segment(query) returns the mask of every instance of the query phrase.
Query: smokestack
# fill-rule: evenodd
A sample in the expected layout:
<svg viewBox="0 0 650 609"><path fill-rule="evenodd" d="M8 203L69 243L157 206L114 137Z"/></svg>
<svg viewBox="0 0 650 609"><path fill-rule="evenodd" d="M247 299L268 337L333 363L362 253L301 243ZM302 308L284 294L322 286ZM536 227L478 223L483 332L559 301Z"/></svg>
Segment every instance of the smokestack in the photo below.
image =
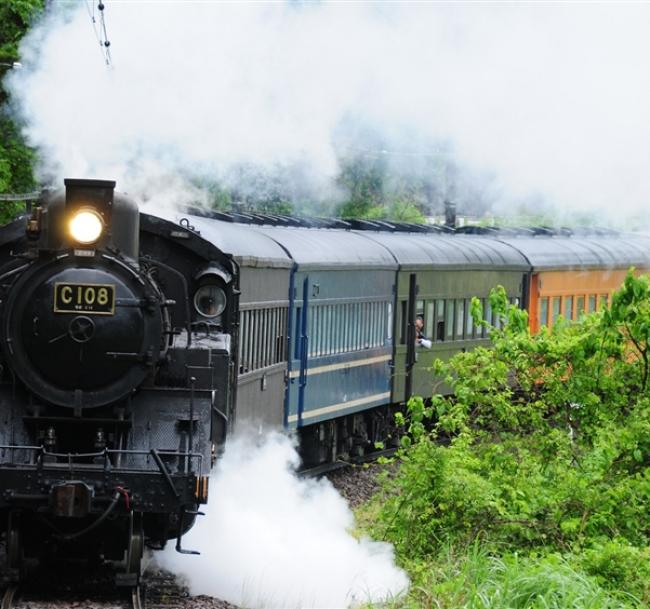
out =
<svg viewBox="0 0 650 609"><path fill-rule="evenodd" d="M445 226L452 228L456 228L456 205L453 201L445 200L444 204L445 212Z"/></svg>

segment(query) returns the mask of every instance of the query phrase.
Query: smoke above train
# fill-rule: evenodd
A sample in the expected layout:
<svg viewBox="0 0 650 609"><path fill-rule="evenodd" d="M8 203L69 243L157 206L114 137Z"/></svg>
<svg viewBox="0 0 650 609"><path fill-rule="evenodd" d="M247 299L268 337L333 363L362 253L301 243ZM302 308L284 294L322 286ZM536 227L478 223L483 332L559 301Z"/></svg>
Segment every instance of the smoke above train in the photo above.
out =
<svg viewBox="0 0 650 609"><path fill-rule="evenodd" d="M650 49L644 26L650 9L648 5L501 5L286 3L259 4L223 3L142 3L106 2L105 14L112 61L108 68L95 38L86 3L55 4L22 47L24 68L9 75L14 105L26 122L28 139L42 151L44 180L65 175L110 176L129 186L132 194L172 205L206 198L199 184L209 179L254 190L268 188L269 176L280 181L295 200L334 201L347 196L336 181L343 158L382 159L408 176L423 176L468 202L483 195L501 211L526 202L530 208L552 203L557 214L568 210L641 215L650 191L647 175L650 130L644 113L650 102L650 88L644 63ZM455 167L456 180L446 169Z"/></svg>

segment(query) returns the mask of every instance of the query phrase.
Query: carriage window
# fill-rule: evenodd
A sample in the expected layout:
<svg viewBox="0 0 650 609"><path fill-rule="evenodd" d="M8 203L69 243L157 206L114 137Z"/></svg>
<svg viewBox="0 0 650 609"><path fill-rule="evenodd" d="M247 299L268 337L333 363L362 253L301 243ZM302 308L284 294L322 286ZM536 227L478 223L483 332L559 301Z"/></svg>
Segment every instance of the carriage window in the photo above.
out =
<svg viewBox="0 0 650 609"><path fill-rule="evenodd" d="M259 312L260 323L259 344L258 350L259 354L258 365L260 367L265 367L267 364L267 351L269 342L268 339L268 323L267 318L268 310L263 310Z"/></svg>
<svg viewBox="0 0 650 609"><path fill-rule="evenodd" d="M332 346L330 340L331 323L330 316L330 308L327 304L320 307L322 320L321 327L321 331L323 334L320 344L321 355L325 355L332 352Z"/></svg>
<svg viewBox="0 0 650 609"><path fill-rule="evenodd" d="M286 308L275 307L262 309L244 310L240 312L240 332L239 359L240 373L244 373L274 365L285 360L287 353L287 328L288 312ZM299 353L298 341L296 341L296 352Z"/></svg>
<svg viewBox="0 0 650 609"><path fill-rule="evenodd" d="M589 313L594 312L596 309L596 296L594 295L589 295L589 301L588 299L589 305Z"/></svg>
<svg viewBox="0 0 650 609"><path fill-rule="evenodd" d="M565 319L569 320L573 319L573 296L565 296L564 299L564 315Z"/></svg>
<svg viewBox="0 0 650 609"><path fill-rule="evenodd" d="M247 329L248 321L248 311L240 311L240 326L239 349L239 353L240 373L244 373L247 372L244 362L246 361L248 354L246 339L248 333Z"/></svg>
<svg viewBox="0 0 650 609"><path fill-rule="evenodd" d="M399 320L400 328L400 344L406 344L406 336L407 316L408 318L407 311L407 301L401 301L401 312L400 310L401 315Z"/></svg>
<svg viewBox="0 0 650 609"><path fill-rule="evenodd" d="M435 301L428 301L426 304L425 327L425 332L427 335L435 333L436 322L435 315Z"/></svg>
<svg viewBox="0 0 650 609"><path fill-rule="evenodd" d="M308 345L309 353L312 354L316 346L316 336L315 327L317 319L317 312L314 307L308 307L307 310L308 313L307 318L307 328L306 332L308 337Z"/></svg>
<svg viewBox="0 0 650 609"><path fill-rule="evenodd" d="M484 318L488 323L492 325L493 324L492 315L492 311L491 304L489 299L485 299L484 314ZM485 332L487 336L487 328Z"/></svg>
<svg viewBox="0 0 650 609"><path fill-rule="evenodd" d="M474 327L473 318L471 314L471 300L466 300L465 308L466 312L466 336L469 340L473 337Z"/></svg>
<svg viewBox="0 0 650 609"><path fill-rule="evenodd" d="M585 297L583 296L578 296L577 299L576 310L577 318L585 314Z"/></svg>
<svg viewBox="0 0 650 609"><path fill-rule="evenodd" d="M442 298L436 301L436 315L435 338L436 341L445 341L445 302Z"/></svg>
<svg viewBox="0 0 650 609"><path fill-rule="evenodd" d="M294 359L300 359L301 331L302 307L297 307L296 310L295 328L294 337Z"/></svg>
<svg viewBox="0 0 650 609"><path fill-rule="evenodd" d="M366 349L370 348L372 323L371 306L374 303L364 303L360 305L361 311L361 326L362 334L360 344L361 348Z"/></svg>
<svg viewBox="0 0 650 609"><path fill-rule="evenodd" d="M359 350L363 346L362 341L363 343L363 333L365 321L362 317L361 303L356 303L353 305L354 313L354 318L355 338L353 346L353 350Z"/></svg>
<svg viewBox="0 0 650 609"><path fill-rule="evenodd" d="M447 340L454 340L454 300L447 300L446 305L445 321L446 329L446 336L445 334Z"/></svg>
<svg viewBox="0 0 650 609"><path fill-rule="evenodd" d="M548 325L548 308L549 300L546 296L540 300L540 325Z"/></svg>
<svg viewBox="0 0 650 609"><path fill-rule="evenodd" d="M387 314L387 326L386 335L388 339L388 340L392 340L392 336L393 330L392 325L393 321L392 308L392 303L388 303Z"/></svg>
<svg viewBox="0 0 650 609"><path fill-rule="evenodd" d="M607 308L608 306L608 301L609 299L608 294L601 294L599 300L599 309Z"/></svg>
<svg viewBox="0 0 650 609"><path fill-rule="evenodd" d="M552 300L552 322L555 323L560 314L561 310L561 302L560 297L553 297Z"/></svg>
<svg viewBox="0 0 650 609"><path fill-rule="evenodd" d="M483 338L487 336L487 331L485 326L480 326L476 328L476 334L477 338ZM480 299L481 305L482 319L485 319L486 309L486 299Z"/></svg>
<svg viewBox="0 0 650 609"><path fill-rule="evenodd" d="M308 333L309 357L321 357L343 352L359 351L384 346L387 334L390 338L392 319L392 307L390 303L383 301L379 302L348 303L329 305L322 304L310 307L309 314ZM296 352L299 358L299 347Z"/></svg>
<svg viewBox="0 0 650 609"><path fill-rule="evenodd" d="M338 307L331 307L331 349L333 353L338 353L340 348L340 318Z"/></svg>
<svg viewBox="0 0 650 609"><path fill-rule="evenodd" d="M465 301L459 298L456 302L456 340L462 340L464 336L465 309Z"/></svg>

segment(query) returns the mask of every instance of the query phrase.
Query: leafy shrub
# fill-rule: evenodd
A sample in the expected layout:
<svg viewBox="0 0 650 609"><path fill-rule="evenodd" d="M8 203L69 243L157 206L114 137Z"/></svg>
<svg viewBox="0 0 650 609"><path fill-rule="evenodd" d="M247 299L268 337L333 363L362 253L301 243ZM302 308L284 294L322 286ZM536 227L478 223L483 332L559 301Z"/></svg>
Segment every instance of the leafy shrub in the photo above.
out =
<svg viewBox="0 0 650 609"><path fill-rule="evenodd" d="M622 590L635 596L647 607L650 603L650 547L640 548L632 545L624 539L616 538L594 543L591 547L584 551L580 557L581 567L601 584L610 588Z"/></svg>
<svg viewBox="0 0 650 609"><path fill-rule="evenodd" d="M648 602L650 515L650 410L648 350L650 339L650 283L629 273L621 290L614 295L611 308L570 323L562 321L534 336L529 333L526 313L509 304L502 288L491 294L491 305L504 322L500 328L489 326L492 349L481 348L435 364L435 372L454 390L451 396L434 395L430 403L415 397L398 421L408 431L400 455L400 474L388 482L374 533L395 543L399 556L428 562L439 560L441 548L449 544L465 548L476 540L493 555L516 551L525 556L564 555L595 578L582 580L587 591L594 582L606 588L636 595L620 602L638 604ZM574 606L558 587L557 596L565 605L546 596L522 605L515 597L486 596L486 604L467 604L471 607L547 607ZM561 584L569 566L558 563L554 572L546 557L542 571L527 564L531 581ZM476 323L486 325L477 300L472 304ZM623 606L610 599L594 606ZM518 584L523 591L527 575Z"/></svg>

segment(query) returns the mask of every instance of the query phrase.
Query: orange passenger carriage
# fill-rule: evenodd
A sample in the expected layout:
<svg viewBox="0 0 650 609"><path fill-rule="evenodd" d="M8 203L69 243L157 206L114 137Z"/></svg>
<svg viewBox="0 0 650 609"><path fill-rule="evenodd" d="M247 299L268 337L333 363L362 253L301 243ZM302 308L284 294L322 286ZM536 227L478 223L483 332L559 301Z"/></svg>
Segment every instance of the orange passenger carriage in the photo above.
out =
<svg viewBox="0 0 650 609"><path fill-rule="evenodd" d="M511 237L503 240L525 255L531 266L524 301L529 314L531 332L538 332L542 326L552 327L559 317L570 320L577 320L581 314L593 312L609 305L613 293L620 288L629 269L633 267L636 274L650 273L650 237L637 234L615 234L608 231L606 235L597 234L542 237Z"/></svg>

